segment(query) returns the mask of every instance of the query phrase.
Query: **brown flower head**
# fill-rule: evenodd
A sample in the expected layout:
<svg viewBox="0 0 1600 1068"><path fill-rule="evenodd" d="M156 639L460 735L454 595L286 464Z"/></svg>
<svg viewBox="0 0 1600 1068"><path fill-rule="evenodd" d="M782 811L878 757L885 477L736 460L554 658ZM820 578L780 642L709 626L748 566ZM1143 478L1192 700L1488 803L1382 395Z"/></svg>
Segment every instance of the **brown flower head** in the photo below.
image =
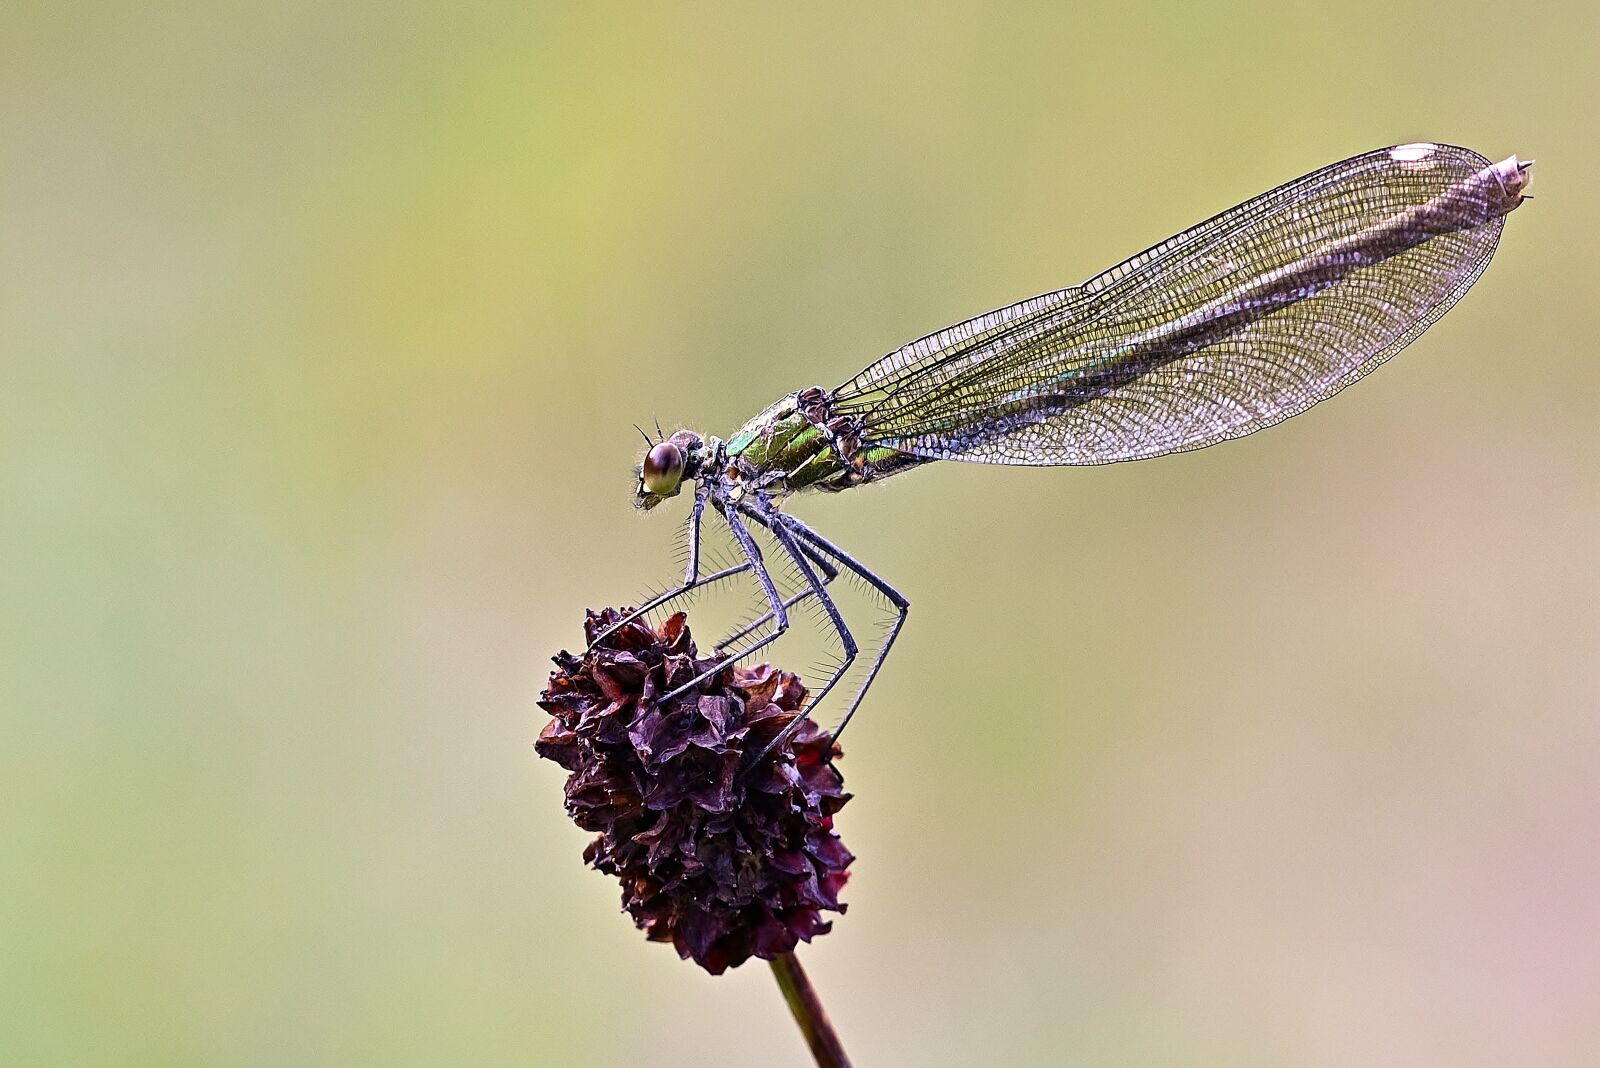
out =
<svg viewBox="0 0 1600 1068"><path fill-rule="evenodd" d="M562 652L539 704L554 717L539 736L536 751L567 769L566 810L579 827L599 833L583 855L595 868L620 878L623 906L652 941L672 941L679 953L716 975L754 955L769 960L832 928L820 913L846 910L837 898L853 858L833 830L832 815L849 799L827 761L838 753L829 736L808 720L756 766L746 766L802 709L808 693L795 675L769 666L728 668L662 706L657 699L712 665L712 659L699 659L681 612L656 629L632 619L581 657ZM586 635L589 641L624 615L611 609L587 614Z"/></svg>

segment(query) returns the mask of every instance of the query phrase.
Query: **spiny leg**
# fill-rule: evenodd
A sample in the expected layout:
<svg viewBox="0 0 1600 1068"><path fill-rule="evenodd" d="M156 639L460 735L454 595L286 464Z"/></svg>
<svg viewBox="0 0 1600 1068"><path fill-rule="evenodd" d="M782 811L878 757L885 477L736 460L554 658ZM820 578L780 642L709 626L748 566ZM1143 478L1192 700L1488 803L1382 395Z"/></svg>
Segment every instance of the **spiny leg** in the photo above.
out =
<svg viewBox="0 0 1600 1068"><path fill-rule="evenodd" d="M747 510L770 531L794 561L808 586L808 592L818 599L839 637L842 650L842 661L828 681L817 693L811 704L815 704L823 698L848 669L859 651L858 644L825 586L839 573L821 554L807 546L803 546L779 521L779 514L769 506ZM819 563L829 576L821 580L812 568L812 563Z"/></svg>
<svg viewBox="0 0 1600 1068"><path fill-rule="evenodd" d="M749 570L751 565L748 559L744 562L724 568L703 577L699 576L701 521L706 495L697 485L694 504L691 511L687 528L688 560L683 584L663 592L647 600L637 608L601 631L588 646L593 648L625 624L693 591Z"/></svg>
<svg viewBox="0 0 1600 1068"><path fill-rule="evenodd" d="M825 587L836 578L840 572L824 555L806 545L797 543L799 549L821 573L819 585ZM717 652L739 640L768 622L773 617L770 609L717 642L713 649ZM785 609L792 608L804 599L815 595L815 591L808 586L788 597L784 602Z"/></svg>
<svg viewBox="0 0 1600 1068"><path fill-rule="evenodd" d="M876 677L907 618L910 602L892 586L841 549L792 516L778 513L775 520L801 540L809 544L858 576L887 600L896 611L896 617L868 669L865 677L833 733L833 738L837 740L861 703L868 689Z"/></svg>
<svg viewBox="0 0 1600 1068"><path fill-rule="evenodd" d="M752 569L749 562L728 567L705 576L692 583L684 584L650 598L633 611L602 630L589 644L589 648L594 648L625 624L650 612L697 589L710 585Z"/></svg>
<svg viewBox="0 0 1600 1068"><path fill-rule="evenodd" d="M746 764L747 768L757 767L767 755L788 740L808 717L811 709L819 704L849 669L859 650L854 637L844 622L842 615L811 566L810 560L818 554L808 548L803 548L782 521L784 517L773 508L747 505L742 510L764 525L795 562L813 595L824 608L841 641L843 656L827 682L817 691L794 718Z"/></svg>
<svg viewBox="0 0 1600 1068"><path fill-rule="evenodd" d="M696 484L695 494L688 523L688 534L687 538L689 550L684 579L685 588L693 587L697 583L699 567L701 523L707 492L704 482Z"/></svg>
<svg viewBox="0 0 1600 1068"><path fill-rule="evenodd" d="M774 641L787 631L789 624L786 609L768 572L759 549L748 529L731 508L720 510L747 562L737 570L752 570L769 602L773 626L772 631L738 652L720 658L709 668L658 699L658 703L663 705L674 698L695 687L737 661L752 654Z"/></svg>

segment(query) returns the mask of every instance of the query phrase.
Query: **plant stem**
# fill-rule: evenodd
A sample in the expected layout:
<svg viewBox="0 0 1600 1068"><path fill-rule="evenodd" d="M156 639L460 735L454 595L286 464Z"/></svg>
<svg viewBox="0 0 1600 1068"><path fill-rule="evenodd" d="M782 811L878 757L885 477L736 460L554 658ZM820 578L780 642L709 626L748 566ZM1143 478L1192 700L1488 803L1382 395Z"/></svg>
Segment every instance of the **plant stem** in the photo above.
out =
<svg viewBox="0 0 1600 1068"><path fill-rule="evenodd" d="M786 953L769 961L781 990L810 1048L819 1068L850 1068L850 1063L819 999L805 972L793 953Z"/></svg>

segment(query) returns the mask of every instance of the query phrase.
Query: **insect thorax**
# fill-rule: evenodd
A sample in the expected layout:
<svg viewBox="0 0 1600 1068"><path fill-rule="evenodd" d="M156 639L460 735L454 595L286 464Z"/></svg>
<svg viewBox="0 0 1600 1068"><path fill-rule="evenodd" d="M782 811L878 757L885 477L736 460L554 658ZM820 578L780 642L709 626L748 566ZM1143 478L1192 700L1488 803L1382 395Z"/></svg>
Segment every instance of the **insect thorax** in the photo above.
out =
<svg viewBox="0 0 1600 1068"><path fill-rule="evenodd" d="M739 469L742 478L778 494L814 489L837 492L924 462L922 458L865 443L857 420L832 413L830 395L819 387L812 387L781 398L734 433L726 444L727 455Z"/></svg>

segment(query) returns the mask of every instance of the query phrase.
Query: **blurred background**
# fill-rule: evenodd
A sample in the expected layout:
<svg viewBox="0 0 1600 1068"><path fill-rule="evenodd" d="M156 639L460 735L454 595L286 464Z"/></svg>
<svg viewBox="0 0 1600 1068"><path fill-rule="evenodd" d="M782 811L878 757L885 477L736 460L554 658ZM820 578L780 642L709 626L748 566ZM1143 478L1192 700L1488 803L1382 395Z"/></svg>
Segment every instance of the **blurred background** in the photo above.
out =
<svg viewBox="0 0 1600 1068"><path fill-rule="evenodd" d="M0 1060L7 1064L803 1065L807 1055L763 965L712 979L636 933L561 810L562 771L532 754L549 655L579 643L583 608L628 601L664 578L684 501L642 517L629 506L639 421L725 433L787 390L838 383L893 346L977 312L1077 281L1235 202L1338 158L1426 138L1537 159L1536 200L1510 218L1497 260L1463 303L1392 364L1307 416L1232 445L1145 463L1056 472L939 464L869 492L796 502L795 510L899 584L916 605L898 651L848 738L850 913L802 955L860 1065L1589 1065L1600 1062L1600 464L1595 322L1600 21L1592 4L1285 4L853 6L311 4L11 4L0 28Z"/></svg>

